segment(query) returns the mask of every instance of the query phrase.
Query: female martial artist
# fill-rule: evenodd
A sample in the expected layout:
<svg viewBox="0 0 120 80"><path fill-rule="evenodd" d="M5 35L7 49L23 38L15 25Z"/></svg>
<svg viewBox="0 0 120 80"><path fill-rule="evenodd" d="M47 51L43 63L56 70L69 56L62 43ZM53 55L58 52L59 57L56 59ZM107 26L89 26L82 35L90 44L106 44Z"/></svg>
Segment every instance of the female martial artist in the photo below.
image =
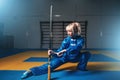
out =
<svg viewBox="0 0 120 80"><path fill-rule="evenodd" d="M76 68L77 69L82 71L86 71L87 69L86 70L88 59L90 58L91 54L88 52L80 52L82 48L84 45L84 40L81 36L81 28L80 23L76 22L73 22L66 26L66 31L68 36L62 41L60 48L55 51L51 50L48 50L48 55L51 55L53 59L51 60L50 65L51 71L53 71L58 67L64 64L64 63L71 62L78 62L78 64ZM47 73L48 71L48 65L47 63L45 64L41 65L43 66L38 66L30 68L30 69L23 73L22 77L21 78L21 79L25 79L32 76L35 76Z"/></svg>

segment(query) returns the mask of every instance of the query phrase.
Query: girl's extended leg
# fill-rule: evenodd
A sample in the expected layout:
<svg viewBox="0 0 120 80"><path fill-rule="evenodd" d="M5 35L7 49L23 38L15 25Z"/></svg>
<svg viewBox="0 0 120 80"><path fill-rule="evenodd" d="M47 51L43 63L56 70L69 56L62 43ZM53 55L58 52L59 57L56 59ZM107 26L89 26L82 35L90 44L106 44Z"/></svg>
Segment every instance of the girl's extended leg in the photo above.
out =
<svg viewBox="0 0 120 80"><path fill-rule="evenodd" d="M48 71L48 63L47 63L45 64L44 64L41 66L30 68L30 70L26 72L25 72L21 78L24 79L29 77L33 75L35 76L47 73ZM62 58L56 58L52 60L51 59L50 66L52 72L55 68L56 68L65 63L60 59Z"/></svg>

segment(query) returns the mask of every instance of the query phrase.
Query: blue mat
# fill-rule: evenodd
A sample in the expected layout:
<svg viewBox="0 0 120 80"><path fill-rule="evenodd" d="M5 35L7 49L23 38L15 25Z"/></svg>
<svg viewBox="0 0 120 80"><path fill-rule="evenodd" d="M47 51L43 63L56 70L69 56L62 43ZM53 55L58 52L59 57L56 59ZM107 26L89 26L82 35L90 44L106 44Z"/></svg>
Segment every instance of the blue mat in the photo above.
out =
<svg viewBox="0 0 120 80"><path fill-rule="evenodd" d="M0 49L0 58L1 58L13 55L17 54L21 52L27 51L28 50L20 49Z"/></svg>
<svg viewBox="0 0 120 80"><path fill-rule="evenodd" d="M101 54L93 54L90 59L89 62L106 62L104 61L109 62L118 62L118 60L112 58ZM48 60L48 58L46 57L31 57L27 59L26 58L25 62L47 62Z"/></svg>
<svg viewBox="0 0 120 80"><path fill-rule="evenodd" d="M51 75L51 80L74 80L72 79L81 80L120 80L120 71L84 71L86 72L78 71L56 71L58 72L53 72ZM1 70L0 73L0 80L20 80L20 78L24 71L7 70ZM26 80L47 80L47 74L42 74L44 75L37 76L33 76L29 78L25 79Z"/></svg>

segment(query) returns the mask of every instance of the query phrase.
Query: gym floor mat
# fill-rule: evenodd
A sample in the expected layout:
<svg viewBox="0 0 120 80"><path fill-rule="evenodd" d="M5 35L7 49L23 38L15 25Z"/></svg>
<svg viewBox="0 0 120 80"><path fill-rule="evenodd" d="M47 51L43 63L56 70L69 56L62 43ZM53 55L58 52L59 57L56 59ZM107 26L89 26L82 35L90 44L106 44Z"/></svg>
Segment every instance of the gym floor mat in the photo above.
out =
<svg viewBox="0 0 120 80"><path fill-rule="evenodd" d="M84 71L86 72L82 71L68 71L65 70L61 71L53 72L51 75L51 80L74 80L72 79L81 80L120 80L120 76L118 75L120 75L120 71ZM12 80L20 80L20 78L24 71L7 70L0 70L0 80L9 80L7 79ZM47 80L47 74L42 74L44 75L37 76L33 76L29 78L25 79L28 80Z"/></svg>

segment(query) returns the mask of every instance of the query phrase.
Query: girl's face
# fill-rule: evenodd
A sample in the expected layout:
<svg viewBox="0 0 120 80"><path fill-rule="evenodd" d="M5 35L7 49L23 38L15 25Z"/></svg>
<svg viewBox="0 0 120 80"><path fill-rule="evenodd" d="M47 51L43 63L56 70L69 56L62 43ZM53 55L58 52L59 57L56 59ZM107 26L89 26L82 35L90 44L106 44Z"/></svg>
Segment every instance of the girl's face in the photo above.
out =
<svg viewBox="0 0 120 80"><path fill-rule="evenodd" d="M71 38L73 35L73 34L72 30L68 29L66 31L68 36L69 35Z"/></svg>
<svg viewBox="0 0 120 80"><path fill-rule="evenodd" d="M67 35L73 38L78 37L76 36L80 36L81 31L79 23L73 23L69 24L67 27L66 25L66 29Z"/></svg>

